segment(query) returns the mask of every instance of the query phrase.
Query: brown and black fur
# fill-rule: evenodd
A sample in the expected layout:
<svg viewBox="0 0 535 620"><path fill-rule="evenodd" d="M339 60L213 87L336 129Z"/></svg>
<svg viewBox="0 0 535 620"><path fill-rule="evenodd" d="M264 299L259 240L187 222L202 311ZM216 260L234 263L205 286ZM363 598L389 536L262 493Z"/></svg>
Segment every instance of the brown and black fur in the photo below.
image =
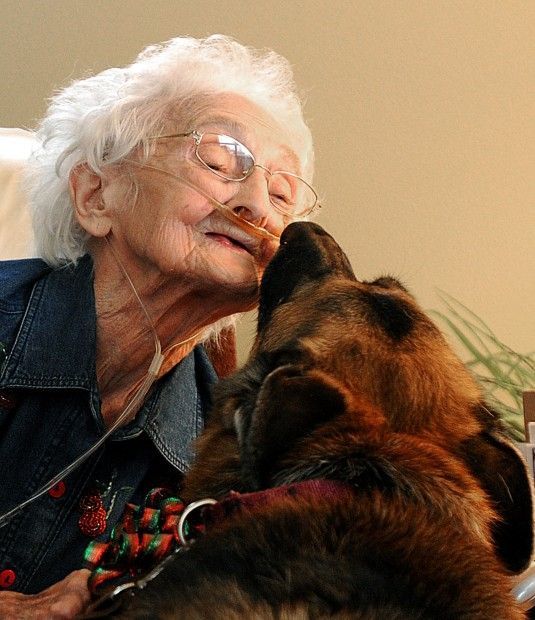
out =
<svg viewBox="0 0 535 620"><path fill-rule="evenodd" d="M257 340L245 368L219 384L209 424L197 446L197 457L183 491L189 501L207 497L223 498L229 491L247 492L309 479L332 479L350 482L355 491L350 496L284 498L250 514L239 512L213 528L135 597L127 618L351 618L372 620L415 619L515 619L524 617L510 596L511 575L526 568L532 553L532 511L530 487L522 461L504 434L496 415L486 407L478 385L407 290L391 277L368 282L357 280L346 257L334 240L316 224L296 223L286 229L279 248L262 281Z"/></svg>

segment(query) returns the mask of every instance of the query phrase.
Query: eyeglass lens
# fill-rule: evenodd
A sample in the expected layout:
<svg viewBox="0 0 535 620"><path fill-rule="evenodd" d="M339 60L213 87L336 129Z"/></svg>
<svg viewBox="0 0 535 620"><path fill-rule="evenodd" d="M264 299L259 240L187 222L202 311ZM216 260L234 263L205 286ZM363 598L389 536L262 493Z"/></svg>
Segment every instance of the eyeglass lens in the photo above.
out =
<svg viewBox="0 0 535 620"><path fill-rule="evenodd" d="M217 175L228 180L242 181L250 174L255 165L255 161L251 152L241 143L229 136L210 133L204 133L197 144L196 155L202 163ZM267 179L270 198L271 203L278 209L284 212L299 215L310 212L316 204L317 197L314 191L303 179L289 172L277 171L269 174Z"/></svg>

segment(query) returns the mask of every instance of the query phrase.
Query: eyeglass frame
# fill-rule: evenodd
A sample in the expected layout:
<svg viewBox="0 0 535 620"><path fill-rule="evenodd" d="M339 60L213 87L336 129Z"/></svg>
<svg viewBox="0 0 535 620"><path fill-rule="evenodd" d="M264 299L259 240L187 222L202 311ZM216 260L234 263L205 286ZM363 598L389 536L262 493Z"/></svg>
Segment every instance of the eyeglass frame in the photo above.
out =
<svg viewBox="0 0 535 620"><path fill-rule="evenodd" d="M318 195L315 189L304 179L298 174L283 170L278 170L272 171L262 165L257 163L253 154L248 147L235 138L226 134L208 131L201 132L195 129L185 133L169 134L149 137L150 140L167 139L185 137L193 137L195 145L195 154L200 163L208 170L217 176L227 181L234 182L242 182L248 178L253 172L255 168L259 168L265 171L271 176L278 173L286 174L298 179L304 183L312 192L315 198L314 204L302 212L293 215L289 212L285 211L275 204L270 199L270 203L276 210L284 215L295 218L308 216L316 209L321 208ZM243 147L251 156L253 164L243 177L237 179L228 177L210 167L201 157L198 152L202 137L207 134L230 138Z"/></svg>

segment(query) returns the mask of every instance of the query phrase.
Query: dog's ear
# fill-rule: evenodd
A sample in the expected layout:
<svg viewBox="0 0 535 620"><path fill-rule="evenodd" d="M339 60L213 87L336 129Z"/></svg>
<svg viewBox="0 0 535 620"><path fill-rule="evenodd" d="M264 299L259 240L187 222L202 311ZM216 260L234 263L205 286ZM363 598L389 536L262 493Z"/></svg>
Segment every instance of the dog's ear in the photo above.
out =
<svg viewBox="0 0 535 620"><path fill-rule="evenodd" d="M530 480L522 456L506 438L493 431L483 431L478 435L463 442L461 449L463 459L491 499L500 519L493 527L494 544L498 555L508 569L518 574L528 567L533 553L533 500Z"/></svg>
<svg viewBox="0 0 535 620"><path fill-rule="evenodd" d="M303 372L299 366L287 365L279 368L268 375L261 388L253 411L242 434L242 473L248 484L255 488L259 488L264 484L266 476L278 457L292 447L296 441L312 432L316 427L341 414L346 410L346 396L343 387L333 378L319 371L311 371Z"/></svg>

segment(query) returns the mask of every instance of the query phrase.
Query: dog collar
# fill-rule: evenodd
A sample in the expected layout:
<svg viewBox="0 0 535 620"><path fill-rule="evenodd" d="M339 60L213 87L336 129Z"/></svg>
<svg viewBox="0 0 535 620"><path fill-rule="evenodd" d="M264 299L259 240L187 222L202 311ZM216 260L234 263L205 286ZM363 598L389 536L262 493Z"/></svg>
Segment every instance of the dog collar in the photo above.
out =
<svg viewBox="0 0 535 620"><path fill-rule="evenodd" d="M185 506L179 498L173 497L167 489L160 488L151 490L142 506L127 505L122 524L116 527L112 539L108 542L92 541L86 551L86 563L93 571L88 583L90 590L96 598L86 612L85 618L97 618L120 607L123 595L133 595L160 573L175 554L187 549L199 535L239 513L253 515L269 505L299 498L335 500L346 498L355 493L353 485L335 480L319 479L299 482L249 493L240 493L232 491L220 501L207 498ZM156 562L151 570L146 571L151 557Z"/></svg>
<svg viewBox="0 0 535 620"><path fill-rule="evenodd" d="M354 487L348 483L336 480L318 479L298 482L254 492L242 493L232 491L220 501L209 498L193 502L186 507L181 517L178 528L178 536L183 545L190 544L193 538L188 536L186 531L194 533L208 529L223 522L238 513L253 514L268 505L291 498L295 499L300 498L339 499L355 493ZM198 528L198 516L196 527L189 522L191 515L198 511L202 511L202 528Z"/></svg>

